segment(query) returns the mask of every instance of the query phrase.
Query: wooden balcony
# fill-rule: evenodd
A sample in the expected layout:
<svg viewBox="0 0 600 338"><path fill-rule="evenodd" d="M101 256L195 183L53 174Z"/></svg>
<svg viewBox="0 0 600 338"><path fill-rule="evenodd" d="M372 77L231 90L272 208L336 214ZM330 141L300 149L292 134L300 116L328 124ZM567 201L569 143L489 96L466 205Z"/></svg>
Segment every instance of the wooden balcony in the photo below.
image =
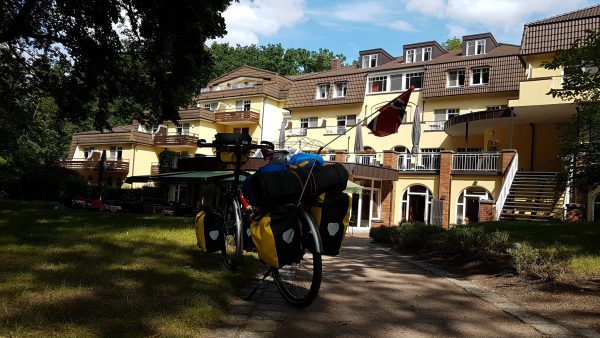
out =
<svg viewBox="0 0 600 338"><path fill-rule="evenodd" d="M252 124L259 124L260 112L253 110L240 110L236 109L234 110L223 110L214 112L215 118L215 122L221 124L233 124L237 125Z"/></svg>
<svg viewBox="0 0 600 338"><path fill-rule="evenodd" d="M176 146L197 147L198 135L194 134L186 133L179 134L177 133L170 133L168 134L158 134L154 135L154 144L160 146Z"/></svg>
<svg viewBox="0 0 600 338"><path fill-rule="evenodd" d="M89 160L81 158L81 159L75 158L71 160L63 160L59 162L60 166L64 168L80 172L95 172L99 171L100 165L100 160ZM121 159L117 160L106 160L106 172L118 173L122 173L127 174L129 171L129 159Z"/></svg>

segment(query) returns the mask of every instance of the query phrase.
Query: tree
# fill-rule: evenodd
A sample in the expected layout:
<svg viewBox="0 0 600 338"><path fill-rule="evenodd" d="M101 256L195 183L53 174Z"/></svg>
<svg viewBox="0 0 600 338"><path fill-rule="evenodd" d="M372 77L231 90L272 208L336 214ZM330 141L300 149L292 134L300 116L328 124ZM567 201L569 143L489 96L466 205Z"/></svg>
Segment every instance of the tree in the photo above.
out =
<svg viewBox="0 0 600 338"><path fill-rule="evenodd" d="M177 108L189 104L192 96L209 79L212 61L204 46L206 40L226 33L224 20L221 15L232 0L181 1L101 0L54 0L46 1L24 0L0 0L0 40L3 65L8 68L17 67L25 77L11 79L22 83L1 81L4 91L17 90L27 82L43 90L55 100L63 117L79 122L91 116L97 130L108 126L111 115L147 117L158 120L177 120ZM15 113L11 102L2 102L2 113Z"/></svg>
<svg viewBox="0 0 600 338"><path fill-rule="evenodd" d="M459 38L455 36L446 40L446 41L442 43L442 47L448 51L454 50L458 50L462 49L462 40Z"/></svg>
<svg viewBox="0 0 600 338"><path fill-rule="evenodd" d="M543 64L548 69L564 69L563 88L550 90L549 94L567 101L573 101L578 111L572 120L564 125L560 138L562 158L566 160L572 171L574 185L587 190L595 189L600 183L600 74L598 70L600 65L600 31L587 31L586 37L576 40L569 49L557 51L552 61Z"/></svg>
<svg viewBox="0 0 600 338"><path fill-rule="evenodd" d="M330 69L332 60L336 58L343 62L346 57L342 54L335 54L331 51L327 49L320 49L317 51L310 51L302 48L294 49L295 48L284 49L281 44L269 44L265 46L258 46L254 45L246 46L242 46L238 45L234 47L226 43L213 43L208 49L215 63L213 69L212 78L216 78L228 72L244 65L248 65L275 72L281 75L295 75L305 73L322 71Z"/></svg>

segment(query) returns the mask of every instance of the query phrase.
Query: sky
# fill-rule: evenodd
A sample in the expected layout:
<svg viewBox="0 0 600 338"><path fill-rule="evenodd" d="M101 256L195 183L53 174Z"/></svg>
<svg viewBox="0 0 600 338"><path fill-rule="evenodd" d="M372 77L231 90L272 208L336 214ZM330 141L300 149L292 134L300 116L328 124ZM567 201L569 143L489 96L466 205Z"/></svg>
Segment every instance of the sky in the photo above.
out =
<svg viewBox="0 0 600 338"><path fill-rule="evenodd" d="M376 48L382 48L395 57L402 55L402 45L434 40L441 43L454 36L460 38L464 35L491 32L499 43L520 44L524 24L530 22L599 4L600 2L587 0L401 0L373 0L241 0L233 3L224 13L228 34L215 41L244 45L262 45L280 43L286 48L305 48L311 50L326 48L336 53L345 54L347 64L358 58L358 51Z"/></svg>

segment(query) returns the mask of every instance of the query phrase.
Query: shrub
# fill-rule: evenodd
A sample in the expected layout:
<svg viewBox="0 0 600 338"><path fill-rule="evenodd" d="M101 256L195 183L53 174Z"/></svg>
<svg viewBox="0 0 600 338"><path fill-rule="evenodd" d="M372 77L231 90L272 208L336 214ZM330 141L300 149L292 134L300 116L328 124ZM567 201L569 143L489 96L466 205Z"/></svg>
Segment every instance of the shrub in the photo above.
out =
<svg viewBox="0 0 600 338"><path fill-rule="evenodd" d="M380 226L382 227L371 228L369 234L370 238L375 242L380 243L384 243L391 244L392 242L392 234L396 231L398 227L396 226Z"/></svg>
<svg viewBox="0 0 600 338"><path fill-rule="evenodd" d="M544 252L525 243L517 247L508 249L508 253L511 255L514 266L519 274L526 274L547 280L554 280L560 277L566 272L568 267L567 262L559 258L561 256L560 247L554 251L548 251Z"/></svg>
<svg viewBox="0 0 600 338"><path fill-rule="evenodd" d="M496 254L500 254L505 253L510 246L510 236L508 232L497 230L491 233L487 233L485 237L485 246L486 246L485 250L489 253Z"/></svg>
<svg viewBox="0 0 600 338"><path fill-rule="evenodd" d="M513 264L515 268L519 274L523 274L527 272L533 265L537 264L540 259L540 253L539 249L533 247L526 243L513 247L507 250L507 251L511 257Z"/></svg>
<svg viewBox="0 0 600 338"><path fill-rule="evenodd" d="M466 253L475 253L481 251L485 248L485 240L486 236L483 228L474 226L460 225L452 228L448 231L446 243L446 249L450 251Z"/></svg>
<svg viewBox="0 0 600 338"><path fill-rule="evenodd" d="M444 230L437 226L420 223L409 222L407 223L402 223L399 227L397 231L392 234L392 244L405 248L416 249L433 248L443 235Z"/></svg>

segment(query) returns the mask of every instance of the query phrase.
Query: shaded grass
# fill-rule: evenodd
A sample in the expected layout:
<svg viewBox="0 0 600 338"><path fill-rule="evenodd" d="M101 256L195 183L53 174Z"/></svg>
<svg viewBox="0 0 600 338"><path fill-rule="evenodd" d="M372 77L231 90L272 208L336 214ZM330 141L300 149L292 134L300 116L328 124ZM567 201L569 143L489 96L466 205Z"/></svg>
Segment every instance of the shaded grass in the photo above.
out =
<svg viewBox="0 0 600 338"><path fill-rule="evenodd" d="M566 261L572 273L580 277L600 276L600 223L579 223L573 224L553 222L502 221L477 224L489 231L499 230L509 232L511 242L519 242L526 243L559 260Z"/></svg>
<svg viewBox="0 0 600 338"><path fill-rule="evenodd" d="M58 336L62 337L101 336L201 336L204 329L218 325L229 298L238 289L247 285L261 266L253 256L246 256L242 268L233 274L222 266L221 254L206 254L197 249L192 218L149 216L54 209L51 204L39 202L23 202L0 200L0 305L0 336Z"/></svg>

